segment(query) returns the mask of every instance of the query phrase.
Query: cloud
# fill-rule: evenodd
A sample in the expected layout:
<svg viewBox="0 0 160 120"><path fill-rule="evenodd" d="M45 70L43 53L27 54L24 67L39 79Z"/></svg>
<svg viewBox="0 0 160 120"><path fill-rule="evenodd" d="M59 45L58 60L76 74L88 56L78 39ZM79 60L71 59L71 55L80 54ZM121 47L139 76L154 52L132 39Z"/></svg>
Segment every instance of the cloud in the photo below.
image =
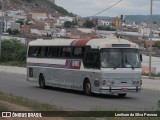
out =
<svg viewBox="0 0 160 120"><path fill-rule="evenodd" d="M70 12L72 12L81 16L90 16L95 14L119 1L120 0L57 0L56 3L58 5L63 7L69 11ZM101 14L99 15L112 16L118 16L122 14L126 15L130 14L139 15L146 15L150 14L150 0L122 0L120 3L108 10ZM160 1L154 1L153 4L153 13L156 14L160 14Z"/></svg>

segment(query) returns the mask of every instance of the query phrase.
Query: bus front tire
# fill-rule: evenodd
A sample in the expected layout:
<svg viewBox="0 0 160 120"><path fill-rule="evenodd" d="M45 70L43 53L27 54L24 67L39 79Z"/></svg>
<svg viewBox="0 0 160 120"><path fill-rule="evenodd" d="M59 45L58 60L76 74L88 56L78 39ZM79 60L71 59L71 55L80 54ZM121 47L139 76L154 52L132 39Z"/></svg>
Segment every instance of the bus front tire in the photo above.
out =
<svg viewBox="0 0 160 120"><path fill-rule="evenodd" d="M91 85L88 79L86 82L85 80L84 87L84 91L86 95L90 96L91 94Z"/></svg>
<svg viewBox="0 0 160 120"><path fill-rule="evenodd" d="M40 88L46 89L44 88L46 88L44 76L41 74L39 77L39 84Z"/></svg>
<svg viewBox="0 0 160 120"><path fill-rule="evenodd" d="M128 94L126 93L121 93L117 95L120 97L124 97Z"/></svg>

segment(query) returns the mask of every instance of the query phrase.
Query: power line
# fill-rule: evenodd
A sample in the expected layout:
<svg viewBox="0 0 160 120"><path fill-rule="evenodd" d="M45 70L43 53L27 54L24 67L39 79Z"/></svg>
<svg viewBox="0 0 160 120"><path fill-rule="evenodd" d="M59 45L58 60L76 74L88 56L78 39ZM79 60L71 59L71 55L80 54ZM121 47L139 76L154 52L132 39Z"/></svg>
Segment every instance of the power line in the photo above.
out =
<svg viewBox="0 0 160 120"><path fill-rule="evenodd" d="M92 17L100 14L109 9L113 7L122 1L123 0L119 0L119 1L112 5L97 13L91 16Z"/></svg>

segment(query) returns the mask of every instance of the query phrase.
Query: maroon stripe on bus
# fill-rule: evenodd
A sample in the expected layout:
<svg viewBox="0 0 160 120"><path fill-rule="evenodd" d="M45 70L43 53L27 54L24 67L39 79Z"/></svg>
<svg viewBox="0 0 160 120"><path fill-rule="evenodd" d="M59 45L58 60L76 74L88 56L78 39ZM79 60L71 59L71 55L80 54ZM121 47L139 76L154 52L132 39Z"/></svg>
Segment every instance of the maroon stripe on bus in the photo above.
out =
<svg viewBox="0 0 160 120"><path fill-rule="evenodd" d="M86 44L90 41L94 39L83 39L81 40L75 40L72 42L71 42L70 46L86 46Z"/></svg>

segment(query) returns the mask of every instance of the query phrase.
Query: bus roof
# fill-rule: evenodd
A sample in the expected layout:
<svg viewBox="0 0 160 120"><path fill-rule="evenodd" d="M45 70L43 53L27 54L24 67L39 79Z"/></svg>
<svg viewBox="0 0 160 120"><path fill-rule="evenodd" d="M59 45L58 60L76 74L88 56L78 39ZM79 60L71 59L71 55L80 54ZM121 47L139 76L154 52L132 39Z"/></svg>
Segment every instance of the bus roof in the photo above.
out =
<svg viewBox="0 0 160 120"><path fill-rule="evenodd" d="M58 39L48 40L38 39L34 41L31 41L29 44L29 46L91 46L91 48L114 48L112 47L121 48L125 47L130 48L137 48L138 50L139 46L134 43L130 42L130 41L115 37L116 36L111 36L107 38L88 39Z"/></svg>

